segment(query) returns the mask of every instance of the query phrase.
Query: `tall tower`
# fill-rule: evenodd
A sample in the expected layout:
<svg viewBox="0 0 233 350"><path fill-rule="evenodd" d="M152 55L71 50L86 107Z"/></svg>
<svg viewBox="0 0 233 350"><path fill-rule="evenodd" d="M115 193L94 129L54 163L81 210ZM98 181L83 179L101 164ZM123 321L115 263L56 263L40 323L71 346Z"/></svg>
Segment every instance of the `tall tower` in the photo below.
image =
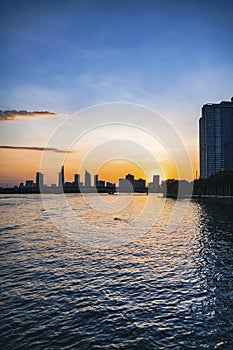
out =
<svg viewBox="0 0 233 350"><path fill-rule="evenodd" d="M37 172L36 175L36 187L38 188L42 188L44 185L44 174L40 173L42 172Z"/></svg>
<svg viewBox="0 0 233 350"><path fill-rule="evenodd" d="M199 139L200 161L200 177L205 178L214 174L221 170L233 170L233 98L229 102L223 101L218 104L214 104L210 103L206 104L202 107L202 116L199 121Z"/></svg>
<svg viewBox="0 0 233 350"><path fill-rule="evenodd" d="M94 176L94 185L96 189L98 186L98 174L97 174L95 175Z"/></svg>
<svg viewBox="0 0 233 350"><path fill-rule="evenodd" d="M91 185L91 175L86 169L85 172L85 187L89 187L90 189Z"/></svg>
<svg viewBox="0 0 233 350"><path fill-rule="evenodd" d="M153 175L153 188L157 191L159 188L160 176L158 175Z"/></svg>
<svg viewBox="0 0 233 350"><path fill-rule="evenodd" d="M79 186L80 182L80 174L74 174L74 184Z"/></svg>
<svg viewBox="0 0 233 350"><path fill-rule="evenodd" d="M59 172L58 179L58 185L59 187L63 187L65 181L64 174L64 164L61 168L61 171Z"/></svg>

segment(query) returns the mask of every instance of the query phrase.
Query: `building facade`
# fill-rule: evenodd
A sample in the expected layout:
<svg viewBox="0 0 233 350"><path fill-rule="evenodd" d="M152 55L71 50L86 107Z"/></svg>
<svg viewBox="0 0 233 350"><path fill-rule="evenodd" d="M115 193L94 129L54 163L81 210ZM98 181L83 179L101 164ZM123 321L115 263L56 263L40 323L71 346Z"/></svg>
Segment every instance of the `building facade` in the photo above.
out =
<svg viewBox="0 0 233 350"><path fill-rule="evenodd" d="M58 185L61 189L63 187L65 182L64 169L64 164L61 168L61 170L58 174Z"/></svg>
<svg viewBox="0 0 233 350"><path fill-rule="evenodd" d="M36 175L36 184L37 188L42 188L44 185L44 174L40 173L42 172L37 172Z"/></svg>
<svg viewBox="0 0 233 350"><path fill-rule="evenodd" d="M86 188L90 188L91 186L91 175L86 169L85 172L85 186Z"/></svg>
<svg viewBox="0 0 233 350"><path fill-rule="evenodd" d="M135 179L133 174L127 174L124 179L119 179L119 191L122 192L129 192L127 193L134 192L140 192L144 193L147 189L146 186L146 181L143 179Z"/></svg>
<svg viewBox="0 0 233 350"><path fill-rule="evenodd" d="M233 170L233 97L230 101L223 101L218 104L214 104L210 103L206 104L202 107L202 115L199 121L199 137L200 159L200 178L206 178L222 170Z"/></svg>
<svg viewBox="0 0 233 350"><path fill-rule="evenodd" d="M153 175L153 182L151 182L148 184L148 188L149 192L154 193L159 192L160 190L160 176L158 175Z"/></svg>
<svg viewBox="0 0 233 350"><path fill-rule="evenodd" d="M79 186L80 182L80 174L74 174L74 185Z"/></svg>

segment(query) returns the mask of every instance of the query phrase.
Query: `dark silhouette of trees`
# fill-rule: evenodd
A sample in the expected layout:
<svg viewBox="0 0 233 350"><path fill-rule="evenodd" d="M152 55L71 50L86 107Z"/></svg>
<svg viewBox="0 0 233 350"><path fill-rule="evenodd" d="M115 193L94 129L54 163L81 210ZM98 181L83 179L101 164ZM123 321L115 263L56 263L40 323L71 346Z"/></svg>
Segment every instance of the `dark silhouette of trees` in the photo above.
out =
<svg viewBox="0 0 233 350"><path fill-rule="evenodd" d="M184 180L167 179L163 184L162 187L163 192L168 196L175 197L178 195L182 197L182 195L190 194L192 191L194 195L199 195L228 196L233 196L233 169L228 171L221 171L205 179L201 179L195 180L190 183Z"/></svg>
<svg viewBox="0 0 233 350"><path fill-rule="evenodd" d="M229 196L233 196L233 170L228 170L230 171L221 171L205 179L201 179L197 180L194 181L194 194L199 195L210 195Z"/></svg>

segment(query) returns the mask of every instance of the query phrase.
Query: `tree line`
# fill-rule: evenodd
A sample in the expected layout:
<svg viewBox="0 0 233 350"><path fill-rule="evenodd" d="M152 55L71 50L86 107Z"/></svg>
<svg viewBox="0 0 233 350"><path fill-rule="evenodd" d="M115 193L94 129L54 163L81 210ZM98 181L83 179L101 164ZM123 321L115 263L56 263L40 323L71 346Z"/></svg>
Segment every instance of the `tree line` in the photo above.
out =
<svg viewBox="0 0 233 350"><path fill-rule="evenodd" d="M194 181L194 186L193 193L199 195L210 195L229 196L233 196L233 170L228 170L230 171L221 171L205 179L201 179L197 180Z"/></svg>
<svg viewBox="0 0 233 350"><path fill-rule="evenodd" d="M163 186L163 191L168 195L176 196L177 194L182 195L189 194L193 193L193 195L208 195L229 196L233 196L233 169L228 171L221 171L207 178L203 179L202 178L192 181L194 182L190 182L183 180L167 179Z"/></svg>

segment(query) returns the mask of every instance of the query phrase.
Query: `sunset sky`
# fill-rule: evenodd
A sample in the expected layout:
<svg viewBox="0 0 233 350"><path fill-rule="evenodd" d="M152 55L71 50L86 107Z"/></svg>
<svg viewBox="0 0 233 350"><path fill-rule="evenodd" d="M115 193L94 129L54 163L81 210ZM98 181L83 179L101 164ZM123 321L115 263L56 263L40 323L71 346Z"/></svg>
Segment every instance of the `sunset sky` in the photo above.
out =
<svg viewBox="0 0 233 350"><path fill-rule="evenodd" d="M43 152L49 155L51 162L59 157L66 156L63 139L56 138L56 143L50 145L51 136L61 123L67 120L74 114L91 106L104 103L121 102L140 105L156 110L180 136L192 160L194 178L198 165L198 121L202 105L208 102L218 102L230 99L233 95L233 2L229 0L196 1L186 0L147 0L143 1L131 0L108 1L104 0L69 0L15 1L7 0L1 2L0 42L1 46L0 65L0 115L1 137L0 147L1 165L0 185L12 185L35 177L35 172L40 169L41 156ZM141 143L153 153L160 166L146 165L144 170L140 157L144 157L139 149L136 157L125 161L123 153L116 154L114 161L98 165L101 177L105 180L115 181L129 171L134 172L136 176L146 176L149 182L153 174L159 173L165 177L178 177L171 155L164 155L159 143L151 141L151 148L147 135L139 134L133 130L129 131L129 139L133 142L140 139ZM71 141L73 153L68 153L66 159L66 178L71 181L74 172L78 172L82 162L82 157L87 154L100 138L101 133L90 134L76 144ZM54 164L54 177L48 173L44 180L48 183L55 182L57 169ZM85 112L80 118L80 129L85 127ZM122 134L126 141L127 135L121 130ZM190 174L186 174L186 179L191 180ZM69 130L64 138L69 139ZM145 126L149 129L150 124L148 121ZM101 147L98 152L106 152ZM156 123L152 117L151 123Z"/></svg>

